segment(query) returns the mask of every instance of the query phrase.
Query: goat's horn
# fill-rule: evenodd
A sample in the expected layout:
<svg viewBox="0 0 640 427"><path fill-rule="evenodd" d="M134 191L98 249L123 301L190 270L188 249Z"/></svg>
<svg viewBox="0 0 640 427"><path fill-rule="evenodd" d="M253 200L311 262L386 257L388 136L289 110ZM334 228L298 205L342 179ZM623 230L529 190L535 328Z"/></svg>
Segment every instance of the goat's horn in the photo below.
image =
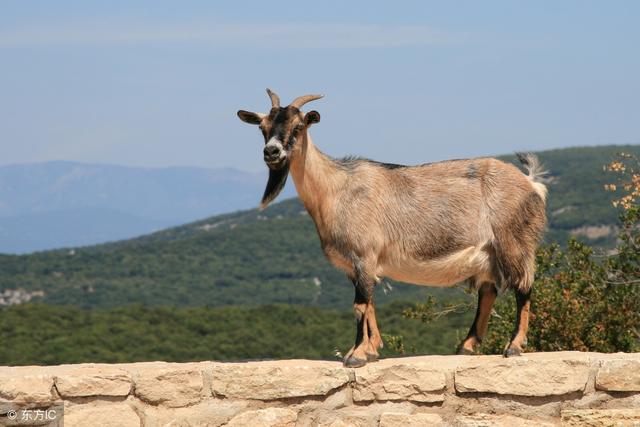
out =
<svg viewBox="0 0 640 427"><path fill-rule="evenodd" d="M295 99L290 105L299 108L308 102L322 98L324 95L319 94L317 95L307 95L301 96Z"/></svg>
<svg viewBox="0 0 640 427"><path fill-rule="evenodd" d="M280 107L280 99L277 94L272 91L270 90L272 89L267 88L266 91L270 98L271 99L272 107Z"/></svg>

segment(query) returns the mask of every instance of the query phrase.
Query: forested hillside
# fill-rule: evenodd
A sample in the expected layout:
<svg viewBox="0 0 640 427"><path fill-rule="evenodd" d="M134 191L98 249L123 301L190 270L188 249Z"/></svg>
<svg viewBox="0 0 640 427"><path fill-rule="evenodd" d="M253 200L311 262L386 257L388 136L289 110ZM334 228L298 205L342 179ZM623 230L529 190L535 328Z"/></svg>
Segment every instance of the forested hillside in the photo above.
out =
<svg viewBox="0 0 640 427"><path fill-rule="evenodd" d="M205 360L235 360L279 358L337 359L335 351L346 352L353 343L354 328L352 311L290 305L264 305L252 307L183 307L179 308L131 306L108 309L85 310L66 306L51 306L40 304L23 304L0 311L0 340L4 343L0 348L0 364L48 364L94 362L109 363L160 360L179 362ZM427 325L402 317L402 310L408 303L395 302L378 308L378 320L384 334L402 334L407 343L406 354L451 354L471 322L473 313L457 314ZM384 348L382 355L394 354L390 348Z"/></svg>
<svg viewBox="0 0 640 427"><path fill-rule="evenodd" d="M352 288L345 277L328 263L322 254L313 223L297 199L290 199L273 205L263 212L252 210L218 216L135 239L90 247L66 249L21 256L0 255L0 291L7 289L21 289L44 292L43 302L53 304L70 304L85 308L118 306L135 303L150 305L194 306L221 306L239 304L290 303L347 309L352 298ZM548 185L550 190L548 212L550 228L546 239L564 242L571 231L580 233L589 226L615 224L616 214L609 202L611 195L602 189L609 179L601 167L618 151L623 150L640 153L640 147L607 146L556 150L539 153L541 159L550 172ZM397 299L414 299L427 292L424 288L393 283L393 292L379 289L377 298L382 303ZM606 243L614 238L611 233L597 238L596 243Z"/></svg>

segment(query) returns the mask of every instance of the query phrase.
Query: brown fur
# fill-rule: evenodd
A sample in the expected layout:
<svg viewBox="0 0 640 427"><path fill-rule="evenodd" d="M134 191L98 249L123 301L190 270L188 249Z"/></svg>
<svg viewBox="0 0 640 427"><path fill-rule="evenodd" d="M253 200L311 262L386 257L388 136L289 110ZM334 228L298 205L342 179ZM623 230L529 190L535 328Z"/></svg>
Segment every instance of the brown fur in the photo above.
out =
<svg viewBox="0 0 640 427"><path fill-rule="evenodd" d="M356 344L344 360L348 366L358 366L375 357L382 343L375 319L372 296L375 284L383 277L420 285L451 286L469 278L479 285L485 283L513 288L518 296L529 295L534 276L535 251L545 226L545 187L535 180L538 166L535 157L523 157L523 163L531 170L528 177L514 166L492 158L447 161L410 167L355 159L335 160L321 153L312 142L307 130L311 120L296 107L273 107L269 115L257 115L266 142L276 134L288 154L286 162L300 198L315 222L324 252L330 261L353 279L356 292L354 307L358 320ZM477 344L484 333L494 296L488 295L485 301L480 300L471 344ZM528 302L519 303L518 326L509 348L522 348L528 318ZM312 111L314 122L320 121L318 113ZM255 118L246 119L238 112L243 120L255 123Z"/></svg>

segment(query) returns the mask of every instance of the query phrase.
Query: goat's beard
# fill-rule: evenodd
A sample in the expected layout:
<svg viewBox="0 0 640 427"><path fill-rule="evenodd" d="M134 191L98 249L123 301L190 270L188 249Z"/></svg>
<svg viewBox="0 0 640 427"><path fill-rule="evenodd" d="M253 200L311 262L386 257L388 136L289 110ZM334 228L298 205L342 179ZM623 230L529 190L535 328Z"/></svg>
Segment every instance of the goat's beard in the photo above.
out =
<svg viewBox="0 0 640 427"><path fill-rule="evenodd" d="M263 210L269 205L269 203L275 199L285 186L289 171L289 163L287 159L279 169L269 169L269 175L267 185L260 205L260 209Z"/></svg>

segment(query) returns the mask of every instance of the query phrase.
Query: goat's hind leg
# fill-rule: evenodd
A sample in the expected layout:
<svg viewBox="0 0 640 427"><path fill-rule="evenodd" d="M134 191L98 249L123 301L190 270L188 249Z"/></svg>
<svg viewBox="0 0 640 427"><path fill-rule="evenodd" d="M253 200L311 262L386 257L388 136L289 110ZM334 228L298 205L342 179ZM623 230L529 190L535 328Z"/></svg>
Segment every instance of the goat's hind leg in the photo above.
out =
<svg viewBox="0 0 640 427"><path fill-rule="evenodd" d="M531 288L524 291L520 289L515 289L516 305L516 321L514 331L511 339L504 352L504 357L509 357L520 356L523 349L526 344L530 310L530 306Z"/></svg>
<svg viewBox="0 0 640 427"><path fill-rule="evenodd" d="M508 286L514 290L517 306L515 326L511 339L504 352L505 357L519 356L526 344L531 300L531 290L533 285L535 272L535 252L544 230L545 222L545 202L536 192L532 192L518 205L518 214L513 216L503 224L493 224L496 246L497 264L502 279Z"/></svg>
<svg viewBox="0 0 640 427"><path fill-rule="evenodd" d="M497 295L497 291L494 283L490 282L483 282L478 289L478 302L477 309L474 321L466 338L463 340L458 349L457 354L462 355L470 355L474 353L474 349L479 345L486 334L491 311Z"/></svg>
<svg viewBox="0 0 640 427"><path fill-rule="evenodd" d="M383 347L383 343L381 335L378 328L377 323L374 303L372 298L370 302L367 306L367 326L369 339L369 343L368 347L366 351L368 361L376 361L379 356L378 349L381 349Z"/></svg>
<svg viewBox="0 0 640 427"><path fill-rule="evenodd" d="M516 260L510 265L505 263L502 265L510 267L504 269L510 274L507 274L507 281L512 289L514 290L516 302L516 317L514 330L510 341L505 348L503 356L507 357L520 356L527 342L527 336L529 321L532 287L534 278L535 266L535 259L532 251L524 257Z"/></svg>

